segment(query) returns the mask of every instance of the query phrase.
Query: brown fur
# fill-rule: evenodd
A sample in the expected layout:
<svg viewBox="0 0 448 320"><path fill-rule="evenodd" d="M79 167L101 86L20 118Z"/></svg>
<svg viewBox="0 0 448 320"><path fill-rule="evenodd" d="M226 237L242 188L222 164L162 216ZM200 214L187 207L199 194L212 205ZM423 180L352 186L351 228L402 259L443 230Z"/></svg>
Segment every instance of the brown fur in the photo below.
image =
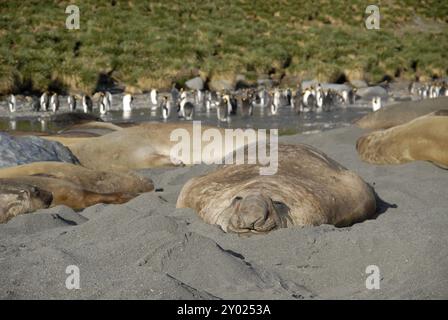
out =
<svg viewBox="0 0 448 320"><path fill-rule="evenodd" d="M346 226L373 217L376 210L376 201L373 191L359 176L343 167L317 150L307 145L279 145L279 165L277 173L271 176L260 176L258 165L226 165L207 175L194 178L187 182L180 193L177 203L178 208L193 208L205 222L220 225L225 232L252 233L266 232L280 227L331 224L338 226Z"/></svg>
<svg viewBox="0 0 448 320"><path fill-rule="evenodd" d="M360 158L364 161L375 164L399 164L417 160L430 161L442 167L448 167L448 118L446 109L416 119L410 122L382 131L373 132L358 139L356 146Z"/></svg>
<svg viewBox="0 0 448 320"><path fill-rule="evenodd" d="M68 146L79 160L83 166L94 169L121 171L126 170L178 165L182 164L186 165L193 164L185 158L179 158L177 163L173 163L170 158L170 152L172 147L179 143L170 141L170 134L177 129L186 129L190 134L190 156L194 152L192 149L193 144L192 123L151 123L131 127L100 137L83 140ZM202 125L202 131L213 127ZM224 129L212 128L219 131L224 135ZM205 146L206 142L201 144Z"/></svg>
<svg viewBox="0 0 448 320"><path fill-rule="evenodd" d="M116 204L124 203L130 200L136 196L136 194L119 192L111 193L100 193L94 192L84 189L77 185L69 181L59 179L40 176L21 176L23 177L9 178L4 178L0 179L0 184L7 182L18 183L30 185L52 193L53 199L50 206L65 205L76 210L82 209L99 203Z"/></svg>
<svg viewBox="0 0 448 320"><path fill-rule="evenodd" d="M138 193L149 192L154 190L153 182L148 178L142 177L130 172L117 173L91 170L80 166L62 162L37 162L13 167L0 169L0 178L14 178L24 176L31 176L35 175L44 176L51 178L66 180L78 186L83 189L99 193L112 193L116 192L131 193Z"/></svg>
<svg viewBox="0 0 448 320"><path fill-rule="evenodd" d="M382 129L387 129L413 120L417 118L435 111L444 109L448 110L448 97L440 97L435 99L428 99L417 101L405 102L384 107L377 111L368 114L356 122L356 125L361 128L377 130Z"/></svg>

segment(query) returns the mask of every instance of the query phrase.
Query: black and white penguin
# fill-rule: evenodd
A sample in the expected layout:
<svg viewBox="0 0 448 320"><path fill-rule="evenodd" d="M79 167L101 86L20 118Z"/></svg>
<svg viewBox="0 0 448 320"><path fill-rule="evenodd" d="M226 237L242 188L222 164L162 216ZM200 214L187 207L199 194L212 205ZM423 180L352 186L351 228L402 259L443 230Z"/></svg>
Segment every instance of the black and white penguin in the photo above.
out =
<svg viewBox="0 0 448 320"><path fill-rule="evenodd" d="M346 89L342 91L342 97L345 105L350 105L354 103L355 101L355 95L356 89Z"/></svg>
<svg viewBox="0 0 448 320"><path fill-rule="evenodd" d="M75 111L76 107L76 98L72 95L68 95L67 100L68 105L70 112L71 112Z"/></svg>
<svg viewBox="0 0 448 320"><path fill-rule="evenodd" d="M331 111L331 109L335 104L336 95L335 94L332 90L328 90L323 92L323 105L322 107L323 111L327 112Z"/></svg>
<svg viewBox="0 0 448 320"><path fill-rule="evenodd" d="M252 101L251 96L243 96L241 99L241 112L243 116L252 116L253 114L253 105Z"/></svg>
<svg viewBox="0 0 448 320"><path fill-rule="evenodd" d="M226 95L222 97L218 105L217 106L217 117L219 121L224 122L228 122L229 120L229 109L228 104L229 104L227 95Z"/></svg>
<svg viewBox="0 0 448 320"><path fill-rule="evenodd" d="M40 110L40 103L39 98L35 96L30 96L32 97L28 97L29 105L30 109L35 112L36 112Z"/></svg>
<svg viewBox="0 0 448 320"><path fill-rule="evenodd" d="M276 115L278 112L281 102L281 93L279 89L275 89L273 94L273 98L270 106L270 110L272 115Z"/></svg>
<svg viewBox="0 0 448 320"><path fill-rule="evenodd" d="M164 96L161 102L160 107L161 112L162 116L163 119L166 120L169 118L171 111L171 104L168 98L169 97Z"/></svg>
<svg viewBox="0 0 448 320"><path fill-rule="evenodd" d="M188 101L187 100L183 106L184 111L183 109L184 118L187 120L193 120L194 114L194 105L192 102Z"/></svg>
<svg viewBox="0 0 448 320"><path fill-rule="evenodd" d="M93 111L93 103L91 97L88 95L84 95L82 99L82 104L84 113L88 113Z"/></svg>
<svg viewBox="0 0 448 320"><path fill-rule="evenodd" d="M314 88L313 87L311 88L307 88L304 93L303 96L303 110L304 112L308 112L314 110L316 107L316 100Z"/></svg>
<svg viewBox="0 0 448 320"><path fill-rule="evenodd" d="M382 107L381 97L373 97L372 100L372 109L374 112L380 110Z"/></svg>
<svg viewBox="0 0 448 320"><path fill-rule="evenodd" d="M181 93L181 97L178 104L178 110L177 108L178 116L181 118L185 118L185 111L184 107L186 102L187 102L187 99L185 95L184 94L183 98Z"/></svg>
<svg viewBox="0 0 448 320"><path fill-rule="evenodd" d="M206 95L206 111L208 112L212 109L217 107L219 105L220 101L219 94L213 90Z"/></svg>
<svg viewBox="0 0 448 320"><path fill-rule="evenodd" d="M204 103L204 95L202 91L198 89L197 89L195 93L195 97L196 105L202 107Z"/></svg>
<svg viewBox="0 0 448 320"><path fill-rule="evenodd" d="M286 105L289 105L290 107L291 103L292 93L290 89L291 88L286 88L283 92L283 96L284 96L286 101Z"/></svg>
<svg viewBox="0 0 448 320"><path fill-rule="evenodd" d="M106 91L105 95L107 100L106 109L107 113L108 112L112 109L112 105L113 99L112 94L110 92Z"/></svg>
<svg viewBox="0 0 448 320"><path fill-rule="evenodd" d="M16 99L14 95L12 93L9 97L8 102L8 107L10 112L12 113L16 112Z"/></svg>
<svg viewBox="0 0 448 320"><path fill-rule="evenodd" d="M181 99L178 108L178 116L187 120L192 120L194 113L194 104L188 99L185 91L183 91L181 95Z"/></svg>
<svg viewBox="0 0 448 320"><path fill-rule="evenodd" d="M150 99L151 105L150 109L153 110L157 110L158 106L158 93L156 89L152 89L150 93Z"/></svg>
<svg viewBox="0 0 448 320"><path fill-rule="evenodd" d="M108 105L109 101L104 92L100 92L99 96L98 105L100 112L101 115L103 115L107 114L108 110Z"/></svg>
<svg viewBox="0 0 448 320"><path fill-rule="evenodd" d="M295 93L292 94L291 101L291 108L294 110L299 113L303 111L303 104L302 89L301 84L298 84L296 88Z"/></svg>
<svg viewBox="0 0 448 320"><path fill-rule="evenodd" d="M178 101L180 94L179 90L176 87L174 83L171 90L171 100L174 105L177 105L178 103Z"/></svg>
<svg viewBox="0 0 448 320"><path fill-rule="evenodd" d="M236 98L234 96L228 95L228 99L229 113L231 115L236 115L237 113L237 106L238 104Z"/></svg>
<svg viewBox="0 0 448 320"><path fill-rule="evenodd" d="M59 98L57 94L58 93L53 93L53 94L50 99L50 108L52 112L57 112L59 109L60 101L59 103Z"/></svg>
<svg viewBox="0 0 448 320"><path fill-rule="evenodd" d="M48 110L49 103L49 99L48 94L49 93L45 92L41 95L40 102L40 109L45 112Z"/></svg>
<svg viewBox="0 0 448 320"><path fill-rule="evenodd" d="M260 102L260 107L264 108L265 107L269 105L269 95L267 91L263 88L259 91L258 95Z"/></svg>
<svg viewBox="0 0 448 320"><path fill-rule="evenodd" d="M316 105L316 112L321 112L323 111L323 107L324 93L322 87L320 83L319 82L315 89Z"/></svg>
<svg viewBox="0 0 448 320"><path fill-rule="evenodd" d="M207 91L206 91L204 95L205 104L206 112L209 113L212 107L212 96L211 92Z"/></svg>
<svg viewBox="0 0 448 320"><path fill-rule="evenodd" d="M132 95L128 93L123 96L123 112L127 113L132 111L132 107L133 99Z"/></svg>

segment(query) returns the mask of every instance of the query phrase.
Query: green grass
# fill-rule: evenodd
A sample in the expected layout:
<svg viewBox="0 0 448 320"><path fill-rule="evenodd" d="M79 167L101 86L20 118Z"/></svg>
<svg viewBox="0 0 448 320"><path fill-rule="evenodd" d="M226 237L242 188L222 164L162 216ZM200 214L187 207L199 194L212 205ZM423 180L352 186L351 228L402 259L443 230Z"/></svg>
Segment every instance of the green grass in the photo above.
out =
<svg viewBox="0 0 448 320"><path fill-rule="evenodd" d="M238 74L243 74L249 82L269 73L275 79L318 78L322 81L334 81L345 77L349 79L362 78L370 82L380 81L386 76L404 78L446 76L448 72L448 1L391 0L378 2L381 12L381 30L367 30L364 25L366 1L294 0L273 1L257 0L221 0L213 1L167 0L148 3L144 1L101 1L89 0L79 1L81 20L81 30L66 30L65 25L67 1L36 0L30 1L11 0L0 2L0 94L28 89L40 90L60 88L70 91L95 91L100 74L108 74L114 81L130 90L147 90L153 87L170 87L172 82L182 83L190 77L200 74L204 79L221 78L232 79Z"/></svg>

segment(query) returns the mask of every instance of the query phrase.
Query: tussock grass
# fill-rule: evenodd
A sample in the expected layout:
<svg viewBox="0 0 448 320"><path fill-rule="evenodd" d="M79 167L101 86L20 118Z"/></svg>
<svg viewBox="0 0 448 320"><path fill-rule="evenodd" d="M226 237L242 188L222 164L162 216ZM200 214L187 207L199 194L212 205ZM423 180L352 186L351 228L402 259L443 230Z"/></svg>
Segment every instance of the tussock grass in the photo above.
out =
<svg viewBox="0 0 448 320"><path fill-rule="evenodd" d="M107 1L85 0L79 3L81 18L81 30L66 30L65 25L67 1L35 0L10 0L0 2L0 93L30 90L42 91L49 88L71 91L93 91L104 85L101 75L107 74L109 83L115 83L136 92L148 90L153 86L167 88L174 82L181 84L191 77L198 75L210 79L223 77L230 80L238 74L246 75L246 81L253 82L262 75L270 75L274 79L318 78L322 81L361 78L371 82L381 81L385 76L405 78L446 76L448 72L448 1L391 0L378 2L381 12L381 30L366 30L364 26L366 1L296 0L267 1L261 0L222 0L210 1L168 0L151 2L132 0L125 1L113 0Z"/></svg>

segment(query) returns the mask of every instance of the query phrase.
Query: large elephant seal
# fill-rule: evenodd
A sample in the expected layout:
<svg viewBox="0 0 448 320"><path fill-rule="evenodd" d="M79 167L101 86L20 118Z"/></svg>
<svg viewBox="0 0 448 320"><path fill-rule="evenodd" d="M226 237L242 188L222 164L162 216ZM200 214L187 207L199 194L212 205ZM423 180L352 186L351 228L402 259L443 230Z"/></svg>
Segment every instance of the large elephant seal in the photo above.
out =
<svg viewBox="0 0 448 320"><path fill-rule="evenodd" d="M154 185L151 179L140 176L132 172L109 172L93 170L77 165L59 162L36 162L30 164L7 168L0 169L0 178L14 178L26 176L38 176L50 178L66 180L78 186L83 189L99 193L114 193L118 192L127 193L140 193L154 191Z"/></svg>
<svg viewBox="0 0 448 320"><path fill-rule="evenodd" d="M77 124L64 129L58 132L57 136L68 136L68 137L72 136L76 137L89 136L100 136L117 131L123 130L121 129L123 128L119 126L112 123L104 122L86 122L88 123Z"/></svg>
<svg viewBox="0 0 448 320"><path fill-rule="evenodd" d="M63 125L67 126L76 124L80 124L94 121L95 122L102 122L103 120L97 116L93 115L93 114L77 112L67 112L69 113L51 114L50 114L49 118L52 123L56 123L59 125Z"/></svg>
<svg viewBox="0 0 448 320"><path fill-rule="evenodd" d="M382 129L387 129L410 121L424 115L440 110L448 110L448 97L441 97L433 99L428 99L417 101L405 102L384 107L377 111L366 115L355 123L359 127L361 128L377 130Z"/></svg>
<svg viewBox="0 0 448 320"><path fill-rule="evenodd" d="M76 124L62 130L57 133L57 134L42 136L42 138L47 140L54 141L58 142L69 148L73 145L78 143L87 141L93 138L99 137L110 133L122 130L122 127L111 123L101 122L97 122L93 121L80 124Z"/></svg>
<svg viewBox="0 0 448 320"><path fill-rule="evenodd" d="M49 192L28 184L19 183L12 181L2 181L0 184L0 223L4 223L16 216L20 214L30 213L39 209L48 208L52 201L52 194Z"/></svg>
<svg viewBox="0 0 448 320"><path fill-rule="evenodd" d="M204 132L216 132L224 138L226 134L224 129L202 125L196 127L190 122L184 123L155 123L143 124L127 128L99 137L86 139L77 143L71 144L67 147L77 156L83 166L93 169L107 171L111 170L119 171L167 166L184 165L189 165L194 163L194 154L198 154L210 144L215 140L206 142L202 141ZM189 137L186 138L188 147L186 152L173 159L171 155L172 148L179 144L178 140L171 141L170 137L173 133L181 131ZM201 160L206 160L220 159L225 155L226 141L220 141L220 152L210 155L208 153L206 159L202 158ZM194 149L197 142L203 146L200 150ZM250 139L242 139L247 143L255 142ZM241 137L245 134L241 131ZM241 140L235 138L236 142ZM235 142L235 147L239 143Z"/></svg>
<svg viewBox="0 0 448 320"><path fill-rule="evenodd" d="M441 110L418 118L410 122L382 131L376 131L359 138L356 145L356 148L361 159L367 162L375 164L399 164L417 160L429 161L443 167L448 168L448 110Z"/></svg>
<svg viewBox="0 0 448 320"><path fill-rule="evenodd" d="M40 190L44 190L51 193L53 198L50 206L65 205L73 209L78 210L100 203L113 204L119 204L127 202L138 195L134 193L113 192L115 193L99 193L84 189L82 187L67 180L53 178L42 176L21 176L23 177L7 178L0 178L0 185L4 183L15 183L24 184L36 187Z"/></svg>
<svg viewBox="0 0 448 320"><path fill-rule="evenodd" d="M259 166L246 164L240 165L226 165L209 174L189 180L182 189L177 202L177 208L193 208L206 223L219 225L225 232L248 233L262 233L282 227L328 224L343 227L373 217L376 212L376 200L373 190L356 174L348 170L316 149L306 145L280 145L278 149L279 160L277 174L269 176L259 175Z"/></svg>

